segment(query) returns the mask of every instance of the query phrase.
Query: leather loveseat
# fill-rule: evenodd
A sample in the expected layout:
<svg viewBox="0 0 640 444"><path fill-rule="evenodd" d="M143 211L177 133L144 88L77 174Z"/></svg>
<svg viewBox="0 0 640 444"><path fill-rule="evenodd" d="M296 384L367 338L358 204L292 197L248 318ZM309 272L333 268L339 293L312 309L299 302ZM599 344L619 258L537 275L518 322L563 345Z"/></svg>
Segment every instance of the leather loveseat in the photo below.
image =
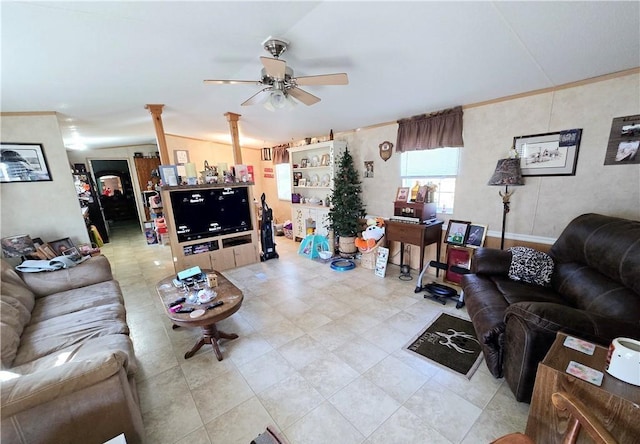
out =
<svg viewBox="0 0 640 444"><path fill-rule="evenodd" d="M144 431L134 376L137 366L127 324L122 294L117 281L113 280L110 264L105 256L96 256L72 268L34 273L18 273L2 259L0 312L2 370L0 374L1 404L1 443L102 443L123 433L128 443L141 443L144 439Z"/></svg>
<svg viewBox="0 0 640 444"><path fill-rule="evenodd" d="M553 261L553 270L548 286L527 283L509 278L513 252L493 249L478 249L474 257L471 274L464 275L461 284L464 292L467 309L482 347L487 366L496 379L504 376L517 400L527 402L531 399L538 363L544 358L559 331L607 346L615 337L628 337L640 339L640 221L630 220L596 214L586 214L576 218L567 226L548 252Z"/></svg>

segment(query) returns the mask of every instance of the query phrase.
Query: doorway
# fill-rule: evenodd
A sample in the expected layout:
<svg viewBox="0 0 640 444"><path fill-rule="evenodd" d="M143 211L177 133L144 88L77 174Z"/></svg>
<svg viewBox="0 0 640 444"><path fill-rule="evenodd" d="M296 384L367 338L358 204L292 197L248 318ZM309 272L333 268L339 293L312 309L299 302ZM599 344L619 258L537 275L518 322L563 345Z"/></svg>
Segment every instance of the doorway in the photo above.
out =
<svg viewBox="0 0 640 444"><path fill-rule="evenodd" d="M110 229L114 229L119 225L125 224L138 223L138 217L136 201L136 196L130 172L128 161L115 159L105 160L101 159L99 160L90 160L92 170L94 174L98 190L97 191L105 219Z"/></svg>

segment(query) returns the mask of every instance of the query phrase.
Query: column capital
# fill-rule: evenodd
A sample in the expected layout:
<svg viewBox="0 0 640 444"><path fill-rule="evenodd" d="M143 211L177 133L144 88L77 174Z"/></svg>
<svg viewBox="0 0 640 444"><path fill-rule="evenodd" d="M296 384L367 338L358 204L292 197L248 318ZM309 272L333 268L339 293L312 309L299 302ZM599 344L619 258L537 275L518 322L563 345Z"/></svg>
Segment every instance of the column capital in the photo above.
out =
<svg viewBox="0 0 640 444"><path fill-rule="evenodd" d="M239 121L239 119L241 116L241 115L236 113L230 112L226 112L224 115L226 116L228 121L230 122L235 121Z"/></svg>

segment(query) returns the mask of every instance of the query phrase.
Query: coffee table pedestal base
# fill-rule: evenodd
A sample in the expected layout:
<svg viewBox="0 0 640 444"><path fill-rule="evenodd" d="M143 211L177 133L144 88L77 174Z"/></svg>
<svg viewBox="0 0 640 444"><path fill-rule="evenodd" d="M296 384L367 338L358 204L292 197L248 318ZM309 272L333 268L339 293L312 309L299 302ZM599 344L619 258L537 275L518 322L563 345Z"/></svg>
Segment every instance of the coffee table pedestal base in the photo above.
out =
<svg viewBox="0 0 640 444"><path fill-rule="evenodd" d="M224 360L218 345L218 341L221 339L230 339L230 340L238 338L238 334L230 334L218 330L215 324L208 326L202 327L203 335L200 339L189 352L185 353L184 357L187 359L191 357L205 344L211 344L216 355L218 361Z"/></svg>

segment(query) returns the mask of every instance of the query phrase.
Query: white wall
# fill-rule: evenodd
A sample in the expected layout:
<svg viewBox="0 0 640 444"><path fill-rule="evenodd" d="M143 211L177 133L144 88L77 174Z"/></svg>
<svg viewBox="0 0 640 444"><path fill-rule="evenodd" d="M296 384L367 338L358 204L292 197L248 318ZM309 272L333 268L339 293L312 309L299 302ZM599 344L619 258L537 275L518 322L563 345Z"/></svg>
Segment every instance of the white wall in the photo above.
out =
<svg viewBox="0 0 640 444"><path fill-rule="evenodd" d="M28 234L32 237L39 237L46 242L68 237L76 244L90 242L75 189L70 166L55 113L27 113L23 114L2 114L1 123L2 142L42 143L53 181L26 183L4 183L0 185L0 237L22 234Z"/></svg>
<svg viewBox="0 0 640 444"><path fill-rule="evenodd" d="M397 124L392 124L338 135L335 140L345 140L352 155L362 183L363 194L362 195L367 214L385 217L393 216L394 207L393 203L396 197L397 189L401 185L400 170L400 154L395 153L395 148L397 136ZM392 157L385 161L380 157L379 145L386 140L394 145ZM364 178L365 161L374 161L374 178Z"/></svg>
<svg viewBox="0 0 640 444"><path fill-rule="evenodd" d="M552 243L570 220L583 213L594 212L633 219L640 219L640 165L603 165L613 117L640 114L640 75L634 74L556 91L464 109L464 148L461 155L459 176L457 182L454 214L440 217L446 219L470 220L480 224L488 224L490 235L499 237L502 223L502 201L497 192L504 188L487 186L498 159L506 157L515 137L578 128L583 129L575 176L525 177L525 186L517 187L511 199L511 211L507 216L507 237L534 242ZM400 180L399 154L394 152L391 158L385 162L379 156L378 145L386 140L396 143L397 123L337 135L336 139L347 140L363 182L363 197L368 213L385 216L393 215L393 203ZM375 179L362 178L365 160L374 160Z"/></svg>
<svg viewBox="0 0 640 444"><path fill-rule="evenodd" d="M576 128L583 128L576 175L563 177L526 177L524 186L517 188L512 198L512 209L507 218L507 237L545 243L552 242L571 219L585 212L595 212L640 220L640 168L637 164L603 166L612 118L640 113L640 74L633 74L545 93L473 107L466 107L464 111L464 142L456 193L455 213L449 217L489 225L489 235L499 236L502 218L502 203L498 193L499 188L486 186L498 159L506 156L513 142L513 137ZM86 235L80 219L71 215L80 212L69 171L69 163L85 163L87 158L132 158L135 151L156 152L155 145L106 149L87 152L70 152L67 160L55 115L42 116L2 117L2 141L43 143L55 182L2 185L2 236L27 233L45 238ZM394 153L386 163L380 158L378 145L384 141L396 143L397 127L395 123L352 132L336 133L336 140L346 140L355 160L363 185L363 198L368 213L387 217L393 214L393 203L400 180L399 153ZM223 160L232 165L232 151L230 146L168 135L170 154L176 149L187 149L200 171L205 159L214 164ZM260 150L243 149L243 161L256 167L256 184L254 195L258 200L264 189L269 205L276 208L279 220L288 218L290 213L277 199L274 179L263 178L262 167L273 167L272 163L259 161ZM364 161L374 160L374 179L363 178Z"/></svg>
<svg viewBox="0 0 640 444"><path fill-rule="evenodd" d="M455 218L489 224L489 230L500 232L502 220L502 202L498 194L499 187L490 187L486 185L495 167L497 160L506 156L515 136L553 132L575 128L583 128L575 176L525 177L525 186L511 188L516 190L511 199L511 210L507 217L507 232L555 239L569 221L580 214L591 212L640 220L640 165L603 165L613 118L640 113L640 75L635 74L552 92L468 109L464 111L464 147L456 191Z"/></svg>

